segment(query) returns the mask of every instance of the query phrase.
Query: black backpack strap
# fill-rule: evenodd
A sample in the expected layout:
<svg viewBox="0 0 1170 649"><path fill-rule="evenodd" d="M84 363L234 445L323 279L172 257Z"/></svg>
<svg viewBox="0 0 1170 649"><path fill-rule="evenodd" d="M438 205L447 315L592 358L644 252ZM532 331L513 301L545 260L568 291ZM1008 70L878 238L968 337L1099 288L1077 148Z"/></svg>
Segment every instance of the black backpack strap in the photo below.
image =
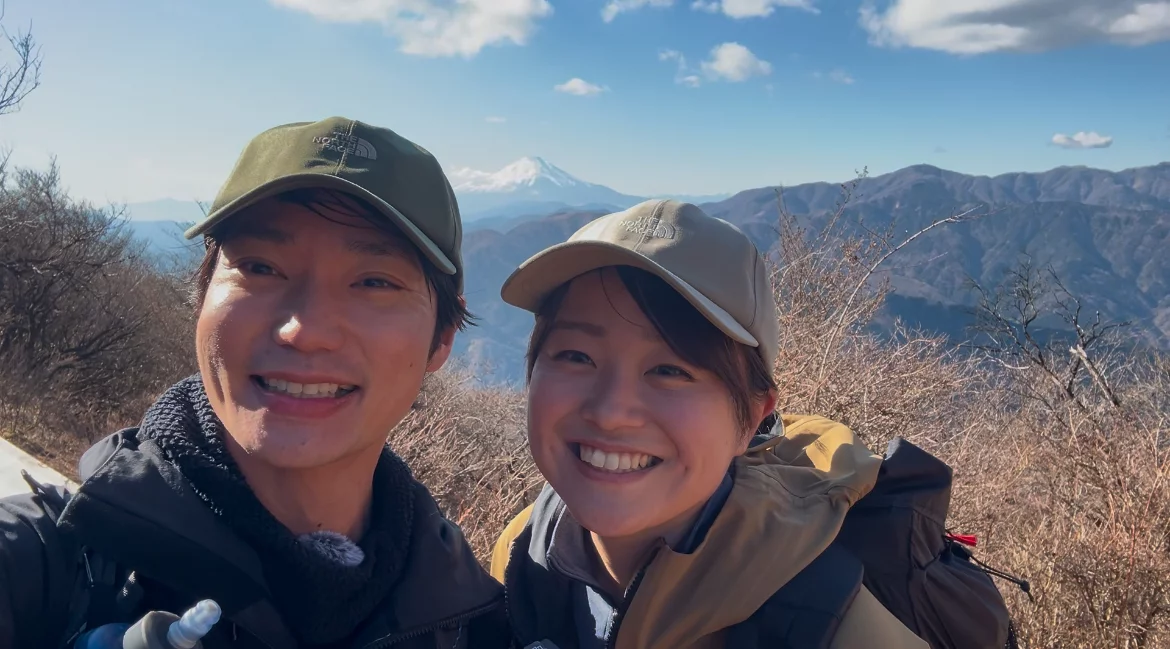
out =
<svg viewBox="0 0 1170 649"><path fill-rule="evenodd" d="M827 649L836 633L845 614L860 591L864 574L862 563L847 550L834 542L826 550L781 588L746 621L728 629L726 646L747 649L759 648L778 649Z"/></svg>
<svg viewBox="0 0 1170 649"><path fill-rule="evenodd" d="M113 621L123 621L136 608L143 595L135 574L106 559L81 543L71 535L63 535L65 558L59 565L66 566L72 575L50 580L55 583L71 583L71 588L66 592L61 588L53 589L49 596L48 604L51 610L63 612L62 632L57 643L57 647L71 647L77 638L88 629ZM39 499L42 507L54 525L58 523L73 496L66 489L38 482L26 471L21 470L22 477Z"/></svg>

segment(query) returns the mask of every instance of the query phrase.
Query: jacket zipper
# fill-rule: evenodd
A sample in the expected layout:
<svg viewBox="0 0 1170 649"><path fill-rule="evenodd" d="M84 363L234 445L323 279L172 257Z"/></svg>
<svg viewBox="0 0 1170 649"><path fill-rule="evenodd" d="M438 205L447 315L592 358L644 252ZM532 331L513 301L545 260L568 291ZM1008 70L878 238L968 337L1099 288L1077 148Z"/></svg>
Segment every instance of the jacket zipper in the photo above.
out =
<svg viewBox="0 0 1170 649"><path fill-rule="evenodd" d="M612 619L609 637L606 643L607 649L615 649L620 625L645 574L659 550L656 550L636 574L630 585L627 589L623 597L620 607L616 610Z"/></svg>
<svg viewBox="0 0 1170 649"><path fill-rule="evenodd" d="M501 600L497 599L488 604L453 617L407 631L387 636L366 645L363 649L383 649L397 643L416 638L449 626L461 625L468 621L491 611L500 605Z"/></svg>

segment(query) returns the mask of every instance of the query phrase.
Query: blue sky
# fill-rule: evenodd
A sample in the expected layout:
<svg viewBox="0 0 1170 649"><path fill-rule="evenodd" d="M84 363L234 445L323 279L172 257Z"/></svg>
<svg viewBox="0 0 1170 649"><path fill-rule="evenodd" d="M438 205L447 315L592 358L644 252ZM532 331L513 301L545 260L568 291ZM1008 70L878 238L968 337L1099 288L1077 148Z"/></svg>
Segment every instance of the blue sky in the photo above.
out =
<svg viewBox="0 0 1170 649"><path fill-rule="evenodd" d="M16 114L0 116L0 144L12 148L15 163L42 167L54 155L73 193L99 202L212 197L247 139L270 125L340 114L392 128L434 152L445 166L493 170L525 155L539 155L579 177L631 194L710 193L819 180L845 180L864 165L877 174L924 162L967 173L988 174L1076 165L1118 169L1170 161L1170 2L1159 0L876 0L313 0L7 0L6 27L11 31L30 26L44 49L43 84Z"/></svg>

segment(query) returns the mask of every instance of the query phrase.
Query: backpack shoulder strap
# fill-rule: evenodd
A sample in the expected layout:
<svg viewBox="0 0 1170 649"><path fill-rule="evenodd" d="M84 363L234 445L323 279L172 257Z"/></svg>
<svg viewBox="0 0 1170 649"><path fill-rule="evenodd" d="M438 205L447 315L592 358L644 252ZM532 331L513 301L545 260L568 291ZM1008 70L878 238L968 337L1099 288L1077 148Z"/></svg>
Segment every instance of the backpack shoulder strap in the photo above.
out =
<svg viewBox="0 0 1170 649"><path fill-rule="evenodd" d="M726 646L740 648L827 649L836 633L845 614L860 591L864 574L862 563L846 549L834 542L812 562L782 587L746 621L728 629Z"/></svg>
<svg viewBox="0 0 1170 649"><path fill-rule="evenodd" d="M135 575L100 555L71 535L64 535L61 551L65 554L59 564L71 574L61 576L68 578L50 580L54 584L70 583L71 588L51 588L48 599L50 610L61 612L63 625L56 647L70 647L81 634L90 628L118 618L135 606L141 595L141 589L137 587ZM24 470L21 476L39 498L49 523L56 527L73 496L66 488L40 483Z"/></svg>

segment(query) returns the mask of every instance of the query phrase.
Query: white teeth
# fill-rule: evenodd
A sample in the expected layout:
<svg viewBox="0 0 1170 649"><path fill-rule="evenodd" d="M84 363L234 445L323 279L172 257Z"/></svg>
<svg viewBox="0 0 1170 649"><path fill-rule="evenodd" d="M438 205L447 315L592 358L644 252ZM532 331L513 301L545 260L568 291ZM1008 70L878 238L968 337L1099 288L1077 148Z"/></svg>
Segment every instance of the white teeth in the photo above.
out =
<svg viewBox="0 0 1170 649"><path fill-rule="evenodd" d="M579 456L582 461L604 471L621 473L641 470L650 465L653 457L647 454L610 453L581 444L579 448Z"/></svg>
<svg viewBox="0 0 1170 649"><path fill-rule="evenodd" d="M338 390L347 393L355 388L351 385L341 385L329 383L307 384L296 383L278 379L262 379L263 383L269 390L303 398L331 398L337 396Z"/></svg>

